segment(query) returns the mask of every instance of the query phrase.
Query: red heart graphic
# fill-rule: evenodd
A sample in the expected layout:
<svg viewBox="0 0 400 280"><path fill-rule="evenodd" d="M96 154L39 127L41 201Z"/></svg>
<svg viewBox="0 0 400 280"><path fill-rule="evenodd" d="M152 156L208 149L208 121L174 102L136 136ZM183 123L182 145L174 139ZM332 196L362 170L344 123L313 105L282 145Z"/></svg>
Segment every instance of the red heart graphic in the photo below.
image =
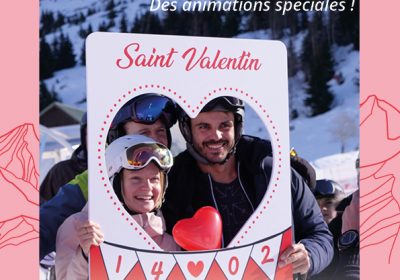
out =
<svg viewBox="0 0 400 280"><path fill-rule="evenodd" d="M206 206L199 209L192 218L184 219L177 222L172 231L176 243L187 251L206 250L212 250L221 248L222 226L222 221L219 213L214 207Z"/></svg>
<svg viewBox="0 0 400 280"><path fill-rule="evenodd" d="M200 275L204 268L204 263L202 261L198 261L196 264L192 261L189 261L187 265L188 270L194 277L198 277Z"/></svg>

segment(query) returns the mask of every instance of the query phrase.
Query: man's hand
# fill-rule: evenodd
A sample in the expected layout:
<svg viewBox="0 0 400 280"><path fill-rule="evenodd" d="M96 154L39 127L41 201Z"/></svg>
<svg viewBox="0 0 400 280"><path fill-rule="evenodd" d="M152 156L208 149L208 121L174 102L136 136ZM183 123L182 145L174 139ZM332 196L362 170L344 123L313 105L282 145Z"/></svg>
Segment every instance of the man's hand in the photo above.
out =
<svg viewBox="0 0 400 280"><path fill-rule="evenodd" d="M283 267L289 264L292 264L293 274L299 273L302 274L306 274L310 268L311 265L309 256L307 250L306 250L304 245L300 243L296 243L298 244L293 244L288 247L282 254L280 257L278 265L279 267Z"/></svg>

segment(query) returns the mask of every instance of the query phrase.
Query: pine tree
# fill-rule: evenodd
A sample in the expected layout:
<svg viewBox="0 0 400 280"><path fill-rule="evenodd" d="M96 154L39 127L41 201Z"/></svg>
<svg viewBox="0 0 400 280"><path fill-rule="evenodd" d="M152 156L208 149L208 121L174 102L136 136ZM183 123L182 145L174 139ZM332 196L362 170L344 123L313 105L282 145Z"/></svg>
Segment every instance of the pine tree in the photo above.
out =
<svg viewBox="0 0 400 280"><path fill-rule="evenodd" d="M131 31L133 33L138 33L157 34L163 34L163 28L160 20L157 14L151 13L152 12L147 12L141 17L136 17L133 25Z"/></svg>
<svg viewBox="0 0 400 280"><path fill-rule="evenodd" d="M54 27L55 29L60 27L65 24L65 16L60 12L57 13L57 18L54 24Z"/></svg>
<svg viewBox="0 0 400 280"><path fill-rule="evenodd" d="M195 34L193 35L202 36L207 36L216 37L221 36L221 29L222 22L221 17L221 13L216 11L210 12L212 11L206 11L208 12L204 12L200 13L200 14L202 29L200 34Z"/></svg>
<svg viewBox="0 0 400 280"><path fill-rule="evenodd" d="M46 85L44 82L40 82L40 101L39 99L40 107L40 111L41 111L45 108L52 103L60 100L57 93L53 91L53 92L48 90Z"/></svg>
<svg viewBox="0 0 400 280"><path fill-rule="evenodd" d="M43 36L53 31L55 25L55 21L54 16L52 12L43 12L41 15L40 20L40 24L41 36Z"/></svg>
<svg viewBox="0 0 400 280"><path fill-rule="evenodd" d="M236 12L229 12L225 14L225 17L222 26L221 35L225 37L232 37L238 34L241 20L241 16L240 13Z"/></svg>
<svg viewBox="0 0 400 280"><path fill-rule="evenodd" d="M98 27L98 31L103 32L107 31L109 27L109 24L105 21L103 21Z"/></svg>
<svg viewBox="0 0 400 280"><path fill-rule="evenodd" d="M299 64L297 56L294 49L293 41L291 38L289 41L289 44L287 48L288 62L288 76L291 77L295 76L299 69Z"/></svg>
<svg viewBox="0 0 400 280"><path fill-rule="evenodd" d="M315 61L311 67L311 73L309 83L309 87L307 91L308 96L305 100L305 104L311 108L311 115L314 116L324 113L330 110L331 105L333 100L333 96L328 87L327 81L321 73L323 68L324 63L318 62L320 61Z"/></svg>
<svg viewBox="0 0 400 280"><path fill-rule="evenodd" d="M80 36L82 39L86 38L87 34L86 33L86 29L85 31L82 25L81 25L78 31L79 38Z"/></svg>
<svg viewBox="0 0 400 280"><path fill-rule="evenodd" d="M298 18L299 22L299 28L300 30L304 30L308 28L308 13L303 11L301 11L300 13L299 11L300 15L298 15L299 19Z"/></svg>
<svg viewBox="0 0 400 280"><path fill-rule="evenodd" d="M85 42L87 41L84 41L84 42L81 49L80 62L81 65L86 65L86 53Z"/></svg>
<svg viewBox="0 0 400 280"><path fill-rule="evenodd" d="M254 31L260 29L268 29L269 27L269 13L259 12L254 12L250 13L244 13L245 16L247 20L244 29L247 31Z"/></svg>
<svg viewBox="0 0 400 280"><path fill-rule="evenodd" d="M190 32L191 27L193 19L193 16L189 13L176 11L174 12L167 12L166 16L163 21L162 24L164 30L164 34L179 35L188 35Z"/></svg>
<svg viewBox="0 0 400 280"><path fill-rule="evenodd" d="M115 26L115 22L114 19L110 19L108 23L107 29L109 29Z"/></svg>
<svg viewBox="0 0 400 280"><path fill-rule="evenodd" d="M120 21L119 28L120 32L125 33L129 32L128 31L127 21L125 13L123 13L123 14Z"/></svg>
<svg viewBox="0 0 400 280"><path fill-rule="evenodd" d="M89 24L88 27L87 31L87 35L91 34L92 32L93 34L93 30L91 24Z"/></svg>
<svg viewBox="0 0 400 280"><path fill-rule="evenodd" d="M73 51L73 46L68 36L63 35L62 32L59 38L58 49L57 66L57 70L72 67L76 65L75 55Z"/></svg>
<svg viewBox="0 0 400 280"><path fill-rule="evenodd" d="M290 35L293 36L297 34L300 30L300 26L299 28L300 22L300 18L297 12L295 11L289 11L286 15L286 21L285 26L290 29Z"/></svg>
<svg viewBox="0 0 400 280"><path fill-rule="evenodd" d="M87 11L87 17L89 17L91 15L95 14L96 11L95 8L89 8Z"/></svg>
<svg viewBox="0 0 400 280"><path fill-rule="evenodd" d="M86 20L85 16L81 11L79 18L79 23L81 23L85 21Z"/></svg>
<svg viewBox="0 0 400 280"><path fill-rule="evenodd" d="M283 35L283 26L284 16L281 15L281 12L278 12L273 9L271 11L270 9L268 20L269 20L269 24L268 25L271 30L272 39L280 39ZM277 1L272 1L270 2L274 3ZM273 6L276 4L270 4Z"/></svg>
<svg viewBox="0 0 400 280"><path fill-rule="evenodd" d="M308 96L305 100L305 105L311 107L311 115L314 116L327 112L330 108L333 101L333 96L329 89L327 83L332 77L334 73L333 68L333 64L329 42L327 33L322 21L322 15L315 13L312 21L309 25L309 31L303 43L302 63L305 68L306 77L308 81L308 88L307 92Z"/></svg>
<svg viewBox="0 0 400 280"><path fill-rule="evenodd" d="M332 21L333 27L332 25L333 38L335 43L342 46L350 44L353 44L355 50L359 50L359 1L357 0L354 3L354 8L352 12L349 7L344 11L341 12L331 13Z"/></svg>
<svg viewBox="0 0 400 280"><path fill-rule="evenodd" d="M40 41L40 49L39 60L40 66L39 70L40 80L43 80L52 77L55 69L55 64L54 55L49 44L47 43L45 38L43 37Z"/></svg>
<svg viewBox="0 0 400 280"><path fill-rule="evenodd" d="M113 20L116 16L115 10L113 9L115 9L115 5L114 0L110 0L107 5L106 8L107 12L108 10L108 14L107 16L109 20Z"/></svg>

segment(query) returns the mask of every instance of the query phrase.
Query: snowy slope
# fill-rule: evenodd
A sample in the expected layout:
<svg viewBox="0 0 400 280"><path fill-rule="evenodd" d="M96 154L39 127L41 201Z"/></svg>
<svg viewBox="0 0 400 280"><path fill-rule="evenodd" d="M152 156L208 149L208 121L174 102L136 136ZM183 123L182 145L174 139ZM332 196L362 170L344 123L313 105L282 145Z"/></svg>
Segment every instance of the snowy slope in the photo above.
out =
<svg viewBox="0 0 400 280"><path fill-rule="evenodd" d="M291 144L301 156L311 161L340 153L342 144L344 143L344 152L349 152L359 149L359 134L358 130L359 116L359 89L355 83L359 75L358 71L359 65L359 52L352 50L352 46L334 48L335 71L344 77L344 82L340 84L333 80L329 83L331 90L335 96L335 100L332 110L324 114L311 118L307 117L308 109L302 104L306 96L305 90L306 86L303 73L299 72L296 76L289 79L289 84L291 108L295 108L299 112L299 117L291 122ZM53 78L46 80L48 88L53 89L58 93L64 103L85 109L86 103L81 101L85 99L86 94L85 73L86 69L83 65L56 72ZM70 17L86 10L89 6L96 11L93 15L89 16L81 26L86 29L90 23L94 31L107 18L105 8L109 0L71 0L67 1L47 0L41 0L41 11L59 11ZM118 26L123 10L131 18L148 10L149 1L141 0L115 0L117 15L115 22ZM246 108L245 133L265 138L267 134L265 128L261 125L257 115L251 109ZM73 43L76 56L79 58L83 44L83 39L78 36L79 26L67 24L62 27L63 32L69 36ZM306 33L302 32L291 38L286 36L282 39L287 46L290 38L292 40L295 52L300 55L302 42ZM269 30L261 30L254 32L242 33L236 38L271 39ZM347 138L344 142L337 138L339 134L347 131L353 132L343 138ZM354 156L350 157L344 156L352 167ZM55 34L49 34L46 38L50 43L53 39ZM336 160L329 162L333 165Z"/></svg>
<svg viewBox="0 0 400 280"><path fill-rule="evenodd" d="M336 154L341 152L341 144L336 133L338 129L346 130L354 132L353 136L348 138L345 142L345 151L351 151L359 148L359 90L355 83L355 80L358 74L357 70L359 66L359 52L351 51L350 47L337 48L334 53L337 64L335 68L337 72L341 72L345 80L340 86L335 80L330 81L330 86L331 90L335 96L335 107L327 113L311 118L301 117L293 121L290 125L295 128L291 131L291 144L297 151L301 155L310 160L312 160L329 155Z"/></svg>

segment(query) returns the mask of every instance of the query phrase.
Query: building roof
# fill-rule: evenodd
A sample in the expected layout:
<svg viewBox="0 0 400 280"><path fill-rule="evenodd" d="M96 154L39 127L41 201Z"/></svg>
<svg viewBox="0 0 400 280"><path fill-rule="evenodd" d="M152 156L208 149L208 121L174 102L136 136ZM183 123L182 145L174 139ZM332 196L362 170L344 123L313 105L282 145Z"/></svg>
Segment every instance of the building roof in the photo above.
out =
<svg viewBox="0 0 400 280"><path fill-rule="evenodd" d="M65 126L66 125L79 124L83 115L84 115L85 111L75 107L58 102L54 102L48 106L40 112L40 124L41 124L47 127Z"/></svg>

